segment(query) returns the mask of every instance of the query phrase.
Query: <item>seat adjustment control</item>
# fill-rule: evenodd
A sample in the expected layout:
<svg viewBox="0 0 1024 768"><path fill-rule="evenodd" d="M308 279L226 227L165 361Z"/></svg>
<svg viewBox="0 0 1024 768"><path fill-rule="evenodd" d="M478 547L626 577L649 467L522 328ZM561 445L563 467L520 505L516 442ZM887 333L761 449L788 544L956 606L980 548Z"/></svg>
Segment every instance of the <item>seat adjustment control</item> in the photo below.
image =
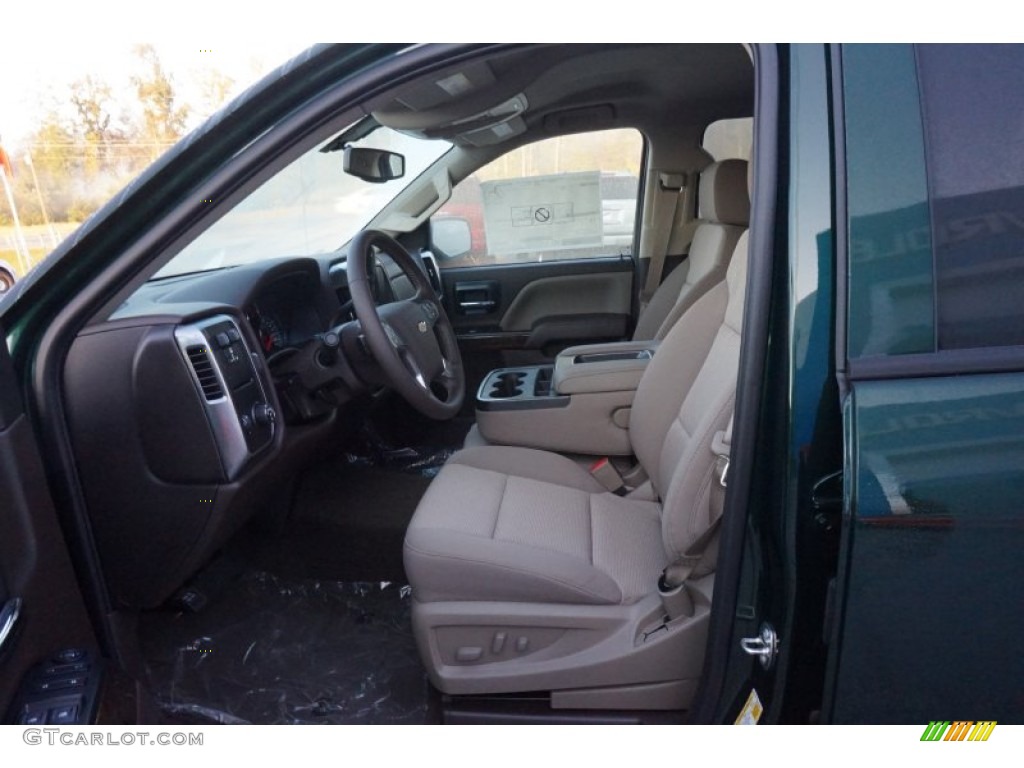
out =
<svg viewBox="0 0 1024 768"><path fill-rule="evenodd" d="M458 648L455 655L456 661L463 663L468 663L478 661L483 655L483 649L475 646L467 646Z"/></svg>

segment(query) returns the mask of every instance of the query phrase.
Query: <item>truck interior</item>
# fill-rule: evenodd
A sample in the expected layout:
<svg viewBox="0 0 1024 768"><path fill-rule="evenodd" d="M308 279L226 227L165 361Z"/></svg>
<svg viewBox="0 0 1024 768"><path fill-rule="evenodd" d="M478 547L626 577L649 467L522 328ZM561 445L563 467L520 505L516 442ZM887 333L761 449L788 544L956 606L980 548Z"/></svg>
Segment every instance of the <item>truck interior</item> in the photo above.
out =
<svg viewBox="0 0 1024 768"><path fill-rule="evenodd" d="M741 365L752 192L755 77L751 51L740 44L491 46L394 77L303 128L300 139L246 177L193 228L168 235L132 279L108 289L67 350L60 381L66 436L60 518L100 647L118 663L117 681L145 723L677 722L694 706L705 664L715 588L715 563ZM561 171L537 173L528 204L481 171L538 142L627 131L638 135L634 204L599 191L634 171L577 169L563 154ZM319 164L365 160L350 147L391 149L400 143L406 166L400 185L365 180L395 168L365 168L355 197L320 199L331 218L353 224L347 236L313 233L312 217L287 218L299 205L270 183L284 178L301 196L321 183ZM546 240L528 248L495 244L560 218L592 228L589 244ZM454 206L464 179L492 206L478 215ZM512 193L507 230L499 230L490 197ZM740 126L721 150L708 139L714 124Z"/></svg>

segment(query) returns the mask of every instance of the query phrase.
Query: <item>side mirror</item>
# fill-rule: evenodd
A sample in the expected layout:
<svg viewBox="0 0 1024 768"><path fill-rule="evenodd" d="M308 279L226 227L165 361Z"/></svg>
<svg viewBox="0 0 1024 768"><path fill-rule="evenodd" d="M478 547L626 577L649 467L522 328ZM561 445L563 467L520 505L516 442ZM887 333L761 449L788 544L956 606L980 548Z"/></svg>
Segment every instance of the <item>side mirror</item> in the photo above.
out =
<svg viewBox="0 0 1024 768"><path fill-rule="evenodd" d="M13 268L4 262L0 262L0 297L13 287L16 281L16 277Z"/></svg>
<svg viewBox="0 0 1024 768"><path fill-rule="evenodd" d="M346 146L344 150L343 168L346 173L372 183L382 183L403 177L405 172L405 159L403 155L385 150L361 147Z"/></svg>
<svg viewBox="0 0 1024 768"><path fill-rule="evenodd" d="M472 236L469 222L464 218L452 216L441 216L430 219L430 228L431 242L435 252L451 259L468 255L472 249Z"/></svg>

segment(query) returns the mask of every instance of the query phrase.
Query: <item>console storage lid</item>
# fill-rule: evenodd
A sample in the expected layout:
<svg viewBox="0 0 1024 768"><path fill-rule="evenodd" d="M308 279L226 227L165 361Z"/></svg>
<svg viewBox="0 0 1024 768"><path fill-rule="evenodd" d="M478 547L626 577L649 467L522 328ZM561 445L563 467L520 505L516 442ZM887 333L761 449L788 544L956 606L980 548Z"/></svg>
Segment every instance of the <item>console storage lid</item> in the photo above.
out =
<svg viewBox="0 0 1024 768"><path fill-rule="evenodd" d="M648 363L655 353L659 342L650 340L569 347L560 353L556 360L553 383L555 391L561 395L602 392L635 391Z"/></svg>
<svg viewBox="0 0 1024 768"><path fill-rule="evenodd" d="M607 456L630 455L629 424L632 401L642 374L657 348L657 342L644 341L580 346L567 349L557 358L555 366L494 370L483 382L477 396L477 425L483 438L491 443L539 448L568 453Z"/></svg>

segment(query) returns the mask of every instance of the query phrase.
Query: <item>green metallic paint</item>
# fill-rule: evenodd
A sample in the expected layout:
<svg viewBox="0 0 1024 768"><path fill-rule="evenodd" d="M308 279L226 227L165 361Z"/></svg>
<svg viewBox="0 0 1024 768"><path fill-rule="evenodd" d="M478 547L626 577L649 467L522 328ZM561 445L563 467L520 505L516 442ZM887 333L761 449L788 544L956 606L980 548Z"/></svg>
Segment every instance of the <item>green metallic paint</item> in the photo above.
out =
<svg viewBox="0 0 1024 768"><path fill-rule="evenodd" d="M922 722L940 716L1018 721L1024 700L1024 658L1009 651L1006 640L1024 633L1024 616L1016 596L1024 577L1024 508L1024 374L999 374L855 383L851 420L853 452L848 568L842 638L832 718L835 722ZM900 694L893 696L892 685L898 681Z"/></svg>
<svg viewBox="0 0 1024 768"><path fill-rule="evenodd" d="M852 45L843 47L843 62L849 226L849 305L848 348L850 357L932 352L935 344L934 280L923 130L913 49L908 45Z"/></svg>

